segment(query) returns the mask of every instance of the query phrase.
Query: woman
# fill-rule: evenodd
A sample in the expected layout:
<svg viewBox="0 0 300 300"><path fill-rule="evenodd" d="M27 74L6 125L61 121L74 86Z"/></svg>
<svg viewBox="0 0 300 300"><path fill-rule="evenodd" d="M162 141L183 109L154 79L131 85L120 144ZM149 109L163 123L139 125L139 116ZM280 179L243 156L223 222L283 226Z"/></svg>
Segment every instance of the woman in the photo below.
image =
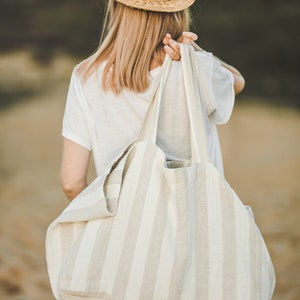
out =
<svg viewBox="0 0 300 300"><path fill-rule="evenodd" d="M275 277L271 261L262 237L251 215L222 176L223 166L216 125L227 123L234 105L234 95L244 88L244 80L236 69L220 61L194 45L200 51L194 51L189 47L179 47L179 42L192 43L196 38L194 34L188 33L190 17L187 10L194 0L109 0L109 21L106 37L96 53L77 66L72 75L63 122L64 145L61 172L61 183L67 196L71 201L78 195L48 228L46 242L47 265L52 289L56 299L113 299L117 300L208 299L271 299L275 283ZM91 150L98 177L87 187L87 173ZM161 78L165 80L162 93L151 102ZM161 67L167 52L175 61L166 60ZM183 62L180 61L180 48L183 55ZM206 127L202 123L202 109ZM149 105L151 109L145 118Z"/></svg>
<svg viewBox="0 0 300 300"><path fill-rule="evenodd" d="M195 0L169 2L155 1L136 2L129 0L110 0L108 6L108 23L106 37L96 53L77 66L72 75L63 123L63 151L61 169L61 185L69 200L74 199L87 185L87 174L90 156L92 151L97 175L110 168L115 157L121 154L138 133L153 95L156 83L159 79L160 68L166 53L177 62L173 62L166 88L164 100L161 109L157 143L164 151L168 159L186 159L190 158L189 127L181 70L179 42L191 43L197 38L195 34L188 32L190 20L188 8ZM244 88L244 79L236 69L212 57L210 53L203 52L199 46L199 63L207 61L212 61L213 70L206 69L210 84L209 88L211 96L207 101L206 106L210 119L210 127L209 142L211 159L222 174L223 170L221 154L215 125L226 123L233 107L234 96ZM85 112L85 105L90 110L89 116Z"/></svg>

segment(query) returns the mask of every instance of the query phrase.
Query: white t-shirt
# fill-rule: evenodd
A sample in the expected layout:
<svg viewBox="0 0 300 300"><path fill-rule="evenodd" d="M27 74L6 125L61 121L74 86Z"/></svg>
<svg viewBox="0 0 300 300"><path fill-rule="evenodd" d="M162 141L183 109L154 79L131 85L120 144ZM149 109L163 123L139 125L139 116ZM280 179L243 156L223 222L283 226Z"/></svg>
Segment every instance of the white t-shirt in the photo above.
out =
<svg viewBox="0 0 300 300"><path fill-rule="evenodd" d="M101 81L104 63L88 79L84 84L75 69L72 74L64 115L62 135L93 152L96 171L98 175L110 168L115 160L119 157L130 143L137 137L159 79L161 67L150 71L150 85L144 93L135 93L125 88L121 94L116 95L109 91L103 91ZM166 85L164 97L161 104L158 128L157 145L165 152L167 160L176 160L187 159L191 158L189 121L183 81L181 63L173 60ZM207 52L197 52L198 63L201 76L206 109L209 119L207 129L210 157L213 164L223 173L223 165L216 124L226 124L231 114L234 102L233 75Z"/></svg>

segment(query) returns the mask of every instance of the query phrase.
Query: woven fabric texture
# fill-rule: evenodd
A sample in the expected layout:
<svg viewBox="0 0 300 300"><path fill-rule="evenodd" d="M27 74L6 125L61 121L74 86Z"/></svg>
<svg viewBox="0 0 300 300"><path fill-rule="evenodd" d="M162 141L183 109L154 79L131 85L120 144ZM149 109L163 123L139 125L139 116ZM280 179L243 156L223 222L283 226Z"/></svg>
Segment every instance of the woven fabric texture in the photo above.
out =
<svg viewBox="0 0 300 300"><path fill-rule="evenodd" d="M144 10L160 12L175 12L183 10L191 6L195 1L196 0L116 0L116 1L128 6L131 7Z"/></svg>

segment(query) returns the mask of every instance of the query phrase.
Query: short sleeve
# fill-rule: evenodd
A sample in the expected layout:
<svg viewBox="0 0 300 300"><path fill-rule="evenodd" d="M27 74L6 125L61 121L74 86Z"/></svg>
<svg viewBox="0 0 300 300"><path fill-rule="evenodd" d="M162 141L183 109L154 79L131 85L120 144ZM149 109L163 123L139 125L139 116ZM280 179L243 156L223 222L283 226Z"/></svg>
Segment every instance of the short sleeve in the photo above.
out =
<svg viewBox="0 0 300 300"><path fill-rule="evenodd" d="M227 123L231 115L233 109L235 97L234 88L234 79L232 73L221 65L218 61L214 60L213 64L212 85L213 92L215 105L215 109L213 113L213 118L217 124L223 124Z"/></svg>
<svg viewBox="0 0 300 300"><path fill-rule="evenodd" d="M89 133L88 127L88 123L86 119L87 116L82 105L82 102L85 101L80 79L77 74L75 69L72 74L68 92L63 120L62 135L66 138L71 140L87 149L91 151L91 147L92 149Z"/></svg>
<svg viewBox="0 0 300 300"><path fill-rule="evenodd" d="M200 75L200 84L202 95L204 99L205 104L208 115L213 119L216 124L225 124L229 119L231 115L233 109L235 96L234 89L234 79L232 73L221 65L221 63L215 59L211 53L207 52L202 52L198 54L199 69Z"/></svg>

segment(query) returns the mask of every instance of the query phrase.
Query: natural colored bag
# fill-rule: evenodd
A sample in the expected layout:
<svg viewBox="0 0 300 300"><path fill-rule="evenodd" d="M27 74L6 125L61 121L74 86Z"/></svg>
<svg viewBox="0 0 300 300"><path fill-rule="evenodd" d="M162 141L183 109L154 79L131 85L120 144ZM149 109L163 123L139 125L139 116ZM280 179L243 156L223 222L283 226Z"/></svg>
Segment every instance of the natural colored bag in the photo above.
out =
<svg viewBox="0 0 300 300"><path fill-rule="evenodd" d="M201 92L199 88L199 72L194 51L190 46L181 46L183 73L190 121L192 158L189 162L167 161L164 152L155 144L160 104L171 60L167 57L162 68L161 82L155 97L150 106L141 131L136 141L130 145L108 173L98 177L79 195L70 204L48 228L46 244L48 270L54 295L58 299L171 300L261 300L271 299L275 284L275 276L272 263L263 239L252 216L223 177L210 162L206 140L204 115L201 103Z"/></svg>

